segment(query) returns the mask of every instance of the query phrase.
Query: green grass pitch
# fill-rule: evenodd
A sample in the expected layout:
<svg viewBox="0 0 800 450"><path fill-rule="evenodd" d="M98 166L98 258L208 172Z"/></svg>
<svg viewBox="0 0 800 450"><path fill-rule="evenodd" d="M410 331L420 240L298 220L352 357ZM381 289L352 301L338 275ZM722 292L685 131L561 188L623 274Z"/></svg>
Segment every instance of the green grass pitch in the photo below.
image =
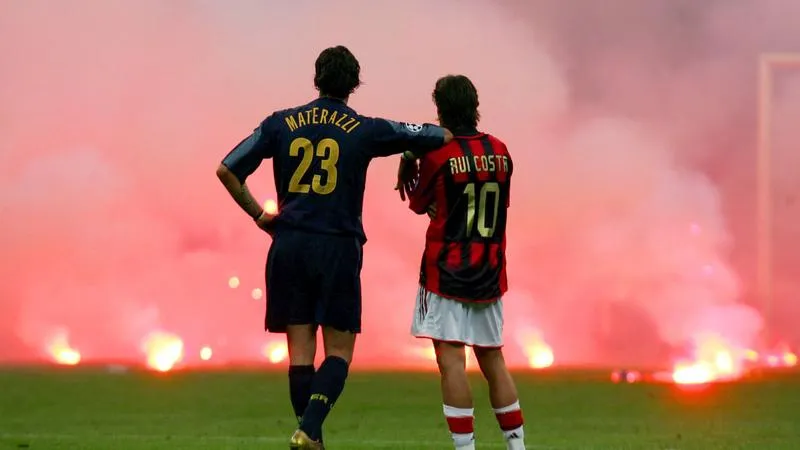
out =
<svg viewBox="0 0 800 450"><path fill-rule="evenodd" d="M287 395L287 375L282 372L192 372L157 374L142 372L111 374L101 369L79 368L67 370L45 369L0 369L0 449L56 450L60 449L123 450L167 449L208 450L285 449L295 425ZM637 384L613 385L605 372L552 372L516 374L526 420L526 440L530 449L672 449L677 450L800 449L800 373L773 374L754 381L712 386L703 391L687 392L670 385ZM442 416L437 374L353 373L325 428L327 448L335 450L387 449L451 449L451 445ZM486 385L476 376L473 383L476 405L477 449L505 449L488 404Z"/></svg>

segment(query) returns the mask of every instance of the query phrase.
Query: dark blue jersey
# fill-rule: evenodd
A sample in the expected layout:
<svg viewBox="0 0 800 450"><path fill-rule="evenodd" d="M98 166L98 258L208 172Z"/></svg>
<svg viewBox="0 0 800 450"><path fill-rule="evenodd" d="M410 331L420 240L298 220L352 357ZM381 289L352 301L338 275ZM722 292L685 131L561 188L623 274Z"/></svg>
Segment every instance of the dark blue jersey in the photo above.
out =
<svg viewBox="0 0 800 450"><path fill-rule="evenodd" d="M444 129L430 124L418 125L398 123L384 119L361 116L342 101L323 97L296 108L275 112L225 157L223 163L243 183L259 166L264 159L272 158L274 175L280 212L274 222L275 230L292 229L335 235L353 235L366 242L361 220L367 169L372 158L402 153L408 149L418 154L441 147L444 143Z"/></svg>

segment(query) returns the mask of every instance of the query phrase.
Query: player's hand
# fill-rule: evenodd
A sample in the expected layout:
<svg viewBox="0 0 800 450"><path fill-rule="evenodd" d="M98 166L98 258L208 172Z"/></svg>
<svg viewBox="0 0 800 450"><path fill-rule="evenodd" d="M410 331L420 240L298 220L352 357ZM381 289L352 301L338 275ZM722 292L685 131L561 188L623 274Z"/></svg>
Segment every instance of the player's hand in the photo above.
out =
<svg viewBox="0 0 800 450"><path fill-rule="evenodd" d="M267 213L265 210L255 221L256 225L261 229L266 232L272 237L274 230L273 226L276 215Z"/></svg>
<svg viewBox="0 0 800 450"><path fill-rule="evenodd" d="M411 192L416 184L419 173L419 168L416 160L401 158L398 169L397 182L394 190L399 190L400 197L402 201L405 201L407 196L410 196Z"/></svg>
<svg viewBox="0 0 800 450"><path fill-rule="evenodd" d="M433 204L429 205L426 211L430 219L435 219L437 210L436 205L435 203L431 203Z"/></svg>

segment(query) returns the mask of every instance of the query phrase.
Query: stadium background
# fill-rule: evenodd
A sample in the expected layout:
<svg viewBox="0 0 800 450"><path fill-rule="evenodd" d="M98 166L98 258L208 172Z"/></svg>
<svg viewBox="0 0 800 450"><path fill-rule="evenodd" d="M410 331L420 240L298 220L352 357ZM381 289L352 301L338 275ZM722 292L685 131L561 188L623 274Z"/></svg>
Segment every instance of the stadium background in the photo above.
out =
<svg viewBox="0 0 800 450"><path fill-rule="evenodd" d="M759 295L757 219L758 60L763 53L800 51L800 32L793 22L800 9L788 1L724 2L614 0L613 7L593 1L530 1L280 2L50 2L38 0L0 3L0 52L5 55L0 77L0 201L3 216L0 237L0 363L145 365L158 370L243 365L283 368L285 353L279 337L263 334L263 266L268 240L229 200L212 173L221 157L269 112L312 98L312 61L323 47L342 43L350 47L362 63L364 84L351 101L361 113L418 122L435 120L430 94L435 78L450 72L472 76L481 94L482 128L506 139L516 162L509 235L510 294L506 297L508 357L514 367L583 366L656 368L684 381L740 375L746 365L794 366L800 331L797 177L800 103L800 70L775 70L771 129L774 170L771 174L774 257L772 296ZM407 335L426 221L406 210L392 189L396 160L376 160L369 175L364 220L368 235L364 272L365 324L355 363L358 368L433 368L429 350ZM253 191L267 203L274 195L268 164L253 180Z"/></svg>

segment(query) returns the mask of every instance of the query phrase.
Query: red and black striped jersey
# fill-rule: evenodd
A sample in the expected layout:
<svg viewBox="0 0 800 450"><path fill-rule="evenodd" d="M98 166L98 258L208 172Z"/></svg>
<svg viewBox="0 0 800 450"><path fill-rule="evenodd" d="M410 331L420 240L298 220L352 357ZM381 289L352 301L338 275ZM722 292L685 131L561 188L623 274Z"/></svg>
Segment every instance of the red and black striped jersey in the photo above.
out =
<svg viewBox="0 0 800 450"><path fill-rule="evenodd" d="M510 182L513 169L512 160L505 144L494 136L474 131L466 135L458 135L447 145L424 156L420 164L419 181L411 193L410 208L418 214L424 214L431 205L435 205L436 213L427 230L425 250L422 258L420 284L427 289L444 297L467 302L493 301L507 291L506 261L505 257L507 210L510 204Z"/></svg>

